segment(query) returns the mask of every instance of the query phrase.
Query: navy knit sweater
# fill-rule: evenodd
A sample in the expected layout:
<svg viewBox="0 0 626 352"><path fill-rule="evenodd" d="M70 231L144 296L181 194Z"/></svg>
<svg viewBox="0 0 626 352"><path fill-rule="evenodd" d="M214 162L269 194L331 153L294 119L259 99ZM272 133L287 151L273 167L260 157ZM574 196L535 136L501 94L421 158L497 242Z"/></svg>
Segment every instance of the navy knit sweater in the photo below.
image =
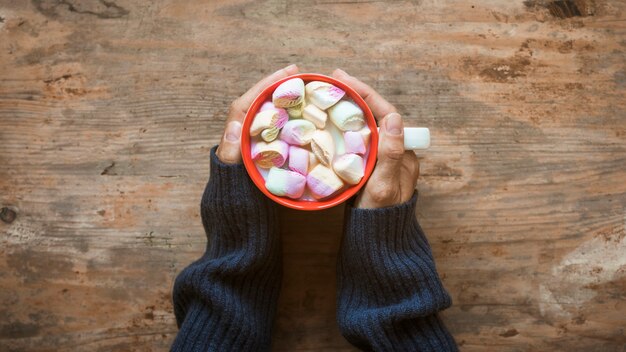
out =
<svg viewBox="0 0 626 352"><path fill-rule="evenodd" d="M173 296L175 316L180 329L171 351L270 351L271 334L282 277L282 260L276 204L262 194L251 181L242 164L232 165L222 163L215 154L216 146L211 149L210 178L201 200L201 215L208 242L204 255L182 271L175 281ZM379 209L357 209L352 206L353 199L347 204L344 234L338 258L338 306L337 317L342 334L354 346L367 351L457 351L456 343L436 313L452 304L438 276L428 242L415 217L416 192L409 201L396 206Z"/></svg>

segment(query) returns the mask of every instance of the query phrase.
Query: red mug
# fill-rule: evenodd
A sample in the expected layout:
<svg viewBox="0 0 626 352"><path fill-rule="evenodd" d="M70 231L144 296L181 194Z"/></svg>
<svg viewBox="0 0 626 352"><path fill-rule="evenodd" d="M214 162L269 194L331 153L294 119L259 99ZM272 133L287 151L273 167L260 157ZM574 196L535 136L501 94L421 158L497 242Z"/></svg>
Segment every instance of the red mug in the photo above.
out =
<svg viewBox="0 0 626 352"><path fill-rule="evenodd" d="M370 109L364 100L354 89L342 82L331 77L319 74L305 73L286 77L274 83L266 88L255 98L247 112L243 122L241 140L241 151L244 165L253 182L267 197L280 204L290 208L309 211L326 209L341 204L357 193L365 184L372 173L376 163L379 137L376 121ZM265 180L254 163L251 156L251 144L249 131L253 120L264 102L272 100L272 93L281 83L294 78L300 78L306 83L313 81L320 81L332 84L345 91L346 95L358 105L363 112L367 125L371 132L369 146L369 153L365 162L364 176L358 184L346 188L336 194L321 200L298 200L285 197L277 196L269 192L265 186Z"/></svg>

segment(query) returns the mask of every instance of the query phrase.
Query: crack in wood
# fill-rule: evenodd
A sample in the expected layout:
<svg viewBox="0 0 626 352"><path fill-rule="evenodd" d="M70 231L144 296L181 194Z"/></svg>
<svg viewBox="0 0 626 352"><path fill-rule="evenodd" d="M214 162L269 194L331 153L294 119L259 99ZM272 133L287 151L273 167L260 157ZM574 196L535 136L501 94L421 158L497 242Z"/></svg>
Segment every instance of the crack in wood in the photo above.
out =
<svg viewBox="0 0 626 352"><path fill-rule="evenodd" d="M121 6L116 4L114 1L98 0L79 2L80 5L76 5L72 0L33 0L33 3L40 12L45 15L51 17L55 17L60 16L56 9L61 6L65 6L68 11L79 14L90 15L103 19L110 19L119 18L128 15L129 11ZM104 9L99 11L85 9L85 7L91 5L96 8L104 6Z"/></svg>
<svg viewBox="0 0 626 352"><path fill-rule="evenodd" d="M111 164L103 169L103 170L100 175L116 175L116 173L112 173L110 172L113 167L115 166L115 162L111 162Z"/></svg>

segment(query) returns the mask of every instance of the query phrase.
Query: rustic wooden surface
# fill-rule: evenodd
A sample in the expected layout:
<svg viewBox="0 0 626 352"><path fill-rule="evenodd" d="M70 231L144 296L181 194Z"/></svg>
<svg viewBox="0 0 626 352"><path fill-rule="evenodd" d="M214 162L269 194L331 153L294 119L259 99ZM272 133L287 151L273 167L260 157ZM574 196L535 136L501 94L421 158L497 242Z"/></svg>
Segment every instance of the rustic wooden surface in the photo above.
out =
<svg viewBox="0 0 626 352"><path fill-rule="evenodd" d="M372 85L398 107L412 125L431 127L434 147L423 155L418 216L432 245L440 272L455 304L443 316L464 351L624 351L626 318L626 4L622 1L425 1L262 1L0 0L0 351L71 351L166 350L176 333L170 294L175 274L201 254L205 241L199 217L199 200L208 175L208 152L219 138L229 102L270 71L297 62L304 71L326 73L339 66ZM335 321L335 259L341 231L343 208L314 213L282 210L285 276L274 342L276 351L352 351L339 333Z"/></svg>

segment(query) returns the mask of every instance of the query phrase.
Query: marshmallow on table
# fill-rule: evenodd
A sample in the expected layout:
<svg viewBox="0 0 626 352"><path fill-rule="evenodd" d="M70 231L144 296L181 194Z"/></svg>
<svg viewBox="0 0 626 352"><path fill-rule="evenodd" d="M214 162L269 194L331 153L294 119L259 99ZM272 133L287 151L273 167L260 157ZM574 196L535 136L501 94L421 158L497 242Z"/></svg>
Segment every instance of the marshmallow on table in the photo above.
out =
<svg viewBox="0 0 626 352"><path fill-rule="evenodd" d="M335 146L334 141L332 135L328 131L324 130L315 130L312 136L311 141L311 149L321 164L330 167L334 156L335 150Z"/></svg>
<svg viewBox="0 0 626 352"><path fill-rule="evenodd" d="M326 110L327 109L338 102L345 94L343 90L329 83L320 81L313 81L306 84L305 89L306 95L308 100L322 110Z"/></svg>
<svg viewBox="0 0 626 352"><path fill-rule="evenodd" d="M301 197L304 192L306 181L306 177L296 172L286 170L276 167L271 167L265 181L265 186L270 193L279 196L286 196L295 199Z"/></svg>
<svg viewBox="0 0 626 352"><path fill-rule="evenodd" d="M361 133L352 131L345 131L344 134L344 144L346 153L352 153L364 155L366 152L366 147L364 139Z"/></svg>
<svg viewBox="0 0 626 352"><path fill-rule="evenodd" d="M307 175L309 167L309 151L305 149L295 146L289 146L289 156L288 165L290 170L297 172L303 175Z"/></svg>
<svg viewBox="0 0 626 352"><path fill-rule="evenodd" d="M314 198L319 199L325 198L336 192L343 187L343 181L329 168L320 164L311 170L307 176L307 184Z"/></svg>
<svg viewBox="0 0 626 352"><path fill-rule="evenodd" d="M314 124L309 121L303 119L289 120L283 127L280 133L279 138L284 141L290 144L295 145L302 146L310 143L314 132L316 131Z"/></svg>
<svg viewBox="0 0 626 352"><path fill-rule="evenodd" d="M362 157L356 154L349 153L341 156L336 159L333 163L333 168L336 174L348 184L352 185L356 185L360 182L364 175L364 161Z"/></svg>
<svg viewBox="0 0 626 352"><path fill-rule="evenodd" d="M272 100L275 106L281 108L287 108L294 107L302 103L304 99L305 91L304 81L299 78L295 78L286 81L279 85L274 91L272 96Z"/></svg>
<svg viewBox="0 0 626 352"><path fill-rule="evenodd" d="M363 128L366 124L363 112L358 105L350 101L344 100L337 103L328 109L328 113L331 120L341 131L357 131Z"/></svg>
<svg viewBox="0 0 626 352"><path fill-rule="evenodd" d="M315 105L311 104L307 104L304 108L302 115L303 118L307 120L312 122L316 127L321 129L324 128L327 120L327 113L325 112Z"/></svg>
<svg viewBox="0 0 626 352"><path fill-rule="evenodd" d="M263 130L274 127L279 129L283 127L288 120L288 115L284 109L267 109L256 114L250 128L250 135L255 136L261 133Z"/></svg>
<svg viewBox="0 0 626 352"><path fill-rule="evenodd" d="M281 140L275 140L269 143L261 141L254 143L251 148L251 158L260 168L269 168L273 166L279 167L283 165L288 157L289 145Z"/></svg>

